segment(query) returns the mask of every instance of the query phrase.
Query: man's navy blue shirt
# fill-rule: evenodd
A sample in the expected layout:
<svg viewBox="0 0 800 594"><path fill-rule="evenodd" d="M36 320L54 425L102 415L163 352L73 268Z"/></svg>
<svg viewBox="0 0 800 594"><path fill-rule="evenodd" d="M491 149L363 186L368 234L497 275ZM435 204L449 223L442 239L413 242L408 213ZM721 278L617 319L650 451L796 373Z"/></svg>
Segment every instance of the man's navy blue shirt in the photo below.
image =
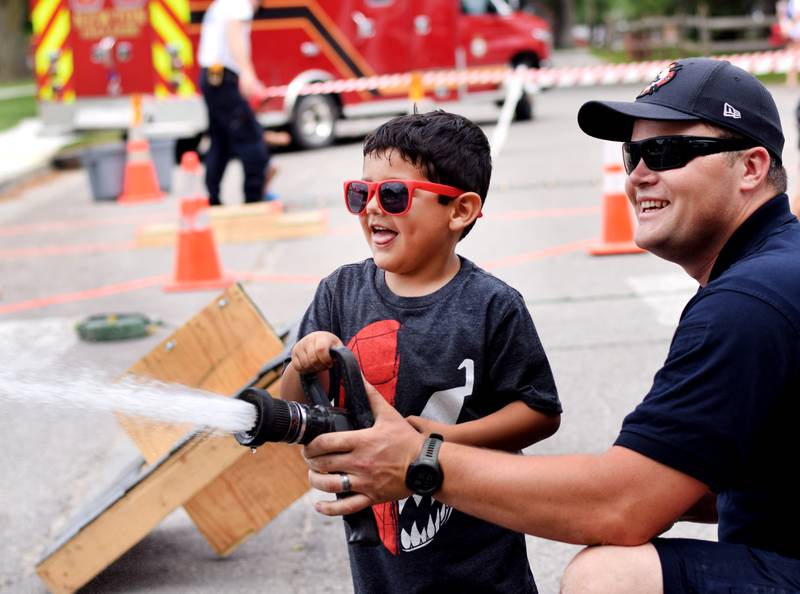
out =
<svg viewBox="0 0 800 594"><path fill-rule="evenodd" d="M790 210L785 193L770 200L746 220L723 247L706 286L699 289L683 311L664 366L656 373L651 390L640 405L626 417L616 443L698 479L718 495L719 541L739 543L800 559L800 506L794 484L800 461L800 225Z"/></svg>

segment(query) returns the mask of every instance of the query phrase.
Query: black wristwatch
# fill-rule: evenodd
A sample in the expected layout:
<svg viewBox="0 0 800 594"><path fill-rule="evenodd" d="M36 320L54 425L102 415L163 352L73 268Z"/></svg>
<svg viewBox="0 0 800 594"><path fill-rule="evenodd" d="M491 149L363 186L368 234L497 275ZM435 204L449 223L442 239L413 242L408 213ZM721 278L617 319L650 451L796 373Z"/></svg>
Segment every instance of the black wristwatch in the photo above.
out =
<svg viewBox="0 0 800 594"><path fill-rule="evenodd" d="M406 486L414 493L421 495L430 495L437 491L441 486L444 478L443 473L438 461L438 454L444 439L441 434L431 434L424 442L420 453L417 459L409 465L405 479Z"/></svg>

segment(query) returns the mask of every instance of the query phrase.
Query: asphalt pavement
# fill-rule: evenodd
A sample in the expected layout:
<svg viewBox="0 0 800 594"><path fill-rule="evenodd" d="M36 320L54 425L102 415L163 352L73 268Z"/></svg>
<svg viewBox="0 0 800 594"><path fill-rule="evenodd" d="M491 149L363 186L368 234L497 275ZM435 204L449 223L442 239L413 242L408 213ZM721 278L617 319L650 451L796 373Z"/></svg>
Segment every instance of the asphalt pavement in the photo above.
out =
<svg viewBox="0 0 800 594"><path fill-rule="evenodd" d="M603 257L588 256L584 248L600 232L602 142L583 136L574 119L580 103L592 98L632 99L639 87L553 89L538 96L535 121L512 125L502 151L496 158L486 213L459 251L518 289L527 301L552 365L565 411L558 434L528 450L528 454L600 453L612 443L623 417L643 397L665 356L681 307L697 287L678 267L647 254ZM128 206L92 200L85 171L76 170L39 175L0 194L0 355L4 369L41 373L55 389L83 368L106 372L110 382L208 303L214 292L165 293L162 288L172 271L172 248L135 248L132 243L137 227L148 222L176 220L178 195L154 203ZM80 507L108 485L137 452L111 414L50 410L32 393L27 404L0 401L0 527L0 594L33 594L47 591L34 572L35 562ZM80 591L87 593L140 592L166 593L352 592L341 523L314 513L311 502L322 495L310 492L224 560L217 557L180 509ZM339 265L369 256L355 219L341 207L341 180L361 173L359 138L323 150L279 153L275 160L280 169L273 186L288 210L325 209L330 219L325 235L289 240L218 245L223 266L230 274L263 278L242 283L254 302L277 328L298 319L313 295L316 280ZM149 338L100 344L80 341L73 324L92 313L140 311L165 323ZM562 569L580 547L529 537L529 557L541 593L556 593ZM785 162L792 178L797 166L794 112L796 93L782 85L771 88L779 105L787 137ZM241 202L241 171L234 163L224 181L223 201ZM714 538L713 526L677 525L669 534ZM484 109L469 113L491 134L499 110Z"/></svg>

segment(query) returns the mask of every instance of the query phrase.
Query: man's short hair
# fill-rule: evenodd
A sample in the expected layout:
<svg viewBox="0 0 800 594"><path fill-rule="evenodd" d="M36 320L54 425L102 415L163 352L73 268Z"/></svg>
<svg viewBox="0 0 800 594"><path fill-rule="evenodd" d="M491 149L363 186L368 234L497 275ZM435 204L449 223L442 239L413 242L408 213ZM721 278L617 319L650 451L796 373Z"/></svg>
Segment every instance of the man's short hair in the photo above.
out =
<svg viewBox="0 0 800 594"><path fill-rule="evenodd" d="M769 151L770 163L766 178L767 183L771 186L776 194L781 193L785 193L787 189L787 173L780 159L777 158ZM719 126L709 124L709 126L717 130L720 138L745 138L741 135ZM737 151L731 154L730 163L733 164L742 151Z"/></svg>

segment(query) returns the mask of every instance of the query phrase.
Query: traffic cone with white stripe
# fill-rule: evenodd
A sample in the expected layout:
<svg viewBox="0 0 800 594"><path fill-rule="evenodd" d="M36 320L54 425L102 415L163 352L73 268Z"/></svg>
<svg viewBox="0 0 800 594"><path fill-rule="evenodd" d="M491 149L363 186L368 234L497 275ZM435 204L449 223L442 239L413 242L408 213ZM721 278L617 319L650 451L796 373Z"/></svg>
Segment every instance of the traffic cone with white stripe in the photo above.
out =
<svg viewBox="0 0 800 594"><path fill-rule="evenodd" d="M154 164L151 157L148 140L142 138L128 140L126 163L124 171L123 191L116 202L129 204L134 203L160 200L166 195L160 189Z"/></svg>
<svg viewBox="0 0 800 594"><path fill-rule="evenodd" d="M195 195L180 199L180 220L176 246L174 279L163 288L167 291L185 291L218 289L228 287L236 280L223 274L210 224L208 196ZM192 163L187 161L187 165L182 161L182 168L188 168ZM192 174L190 170L184 174Z"/></svg>
<svg viewBox="0 0 800 594"><path fill-rule="evenodd" d="M625 192L625 173L622 165L618 143L604 142L602 223L601 240L589 246L588 252L593 255L607 255L639 253L644 251L635 244L633 240L634 228L633 213Z"/></svg>

